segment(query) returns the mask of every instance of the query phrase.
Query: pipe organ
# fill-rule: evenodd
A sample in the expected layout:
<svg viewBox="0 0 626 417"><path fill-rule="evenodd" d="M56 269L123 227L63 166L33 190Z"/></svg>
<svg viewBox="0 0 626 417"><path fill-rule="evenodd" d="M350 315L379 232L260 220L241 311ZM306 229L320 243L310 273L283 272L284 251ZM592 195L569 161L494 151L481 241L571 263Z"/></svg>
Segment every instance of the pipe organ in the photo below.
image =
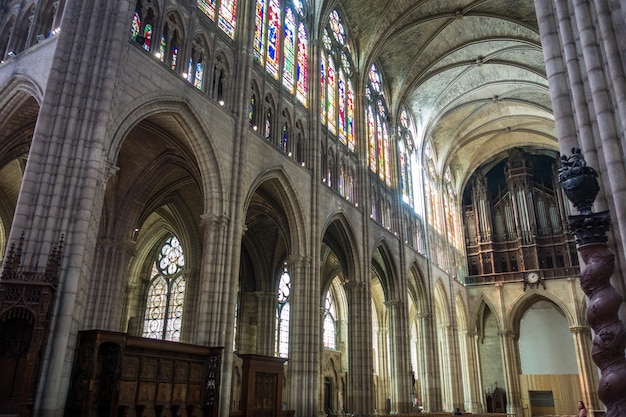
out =
<svg viewBox="0 0 626 417"><path fill-rule="evenodd" d="M523 279L524 271L541 271L543 278L568 276L579 270L574 238L568 233L566 225L567 210L556 176L557 161L555 157L516 148L510 151L499 161L484 165L475 172L465 189L463 205L463 218L469 275L467 284L500 281L513 281Z"/></svg>

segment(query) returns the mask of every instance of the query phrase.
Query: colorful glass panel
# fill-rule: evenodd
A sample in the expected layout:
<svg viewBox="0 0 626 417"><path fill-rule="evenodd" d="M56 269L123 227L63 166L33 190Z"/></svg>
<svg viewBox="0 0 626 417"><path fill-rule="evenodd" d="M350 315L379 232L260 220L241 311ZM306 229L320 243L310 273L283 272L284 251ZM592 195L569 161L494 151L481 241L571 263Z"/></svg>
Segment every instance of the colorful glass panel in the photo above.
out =
<svg viewBox="0 0 626 417"><path fill-rule="evenodd" d="M326 75L326 61L327 63L326 55L323 51L321 54L320 73L321 71L320 78L320 86L321 90L320 99L320 117L322 124L326 124L326 92L327 88Z"/></svg>
<svg viewBox="0 0 626 417"><path fill-rule="evenodd" d="M385 158L384 154L383 137L383 124L381 120L381 116L379 113L376 117L376 153L377 161L376 168L375 172L378 172L380 178L384 180L384 162Z"/></svg>
<svg viewBox="0 0 626 417"><path fill-rule="evenodd" d="M348 79L347 86L347 139L348 147L350 151L355 151L354 128L354 92L351 81Z"/></svg>
<svg viewBox="0 0 626 417"><path fill-rule="evenodd" d="M196 4L197 4L198 9L199 9L208 17L212 20L215 20L215 0L197 0Z"/></svg>
<svg viewBox="0 0 626 417"><path fill-rule="evenodd" d="M277 80L279 76L280 54L280 10L278 0L270 0L267 29L268 31L268 38L266 70Z"/></svg>
<svg viewBox="0 0 626 417"><path fill-rule="evenodd" d="M345 32L344 28L337 11L333 10L330 15L329 19L329 23L332 31L335 38L341 45L345 45Z"/></svg>
<svg viewBox="0 0 626 417"><path fill-rule="evenodd" d="M160 54L159 52L159 57L162 62L164 62L165 58L166 51L167 45L167 40L165 35L163 34L161 38L161 41L159 46Z"/></svg>
<svg viewBox="0 0 626 417"><path fill-rule="evenodd" d="M283 84L289 92L293 94L295 82L294 78L295 68L296 48L295 35L296 25L295 18L291 9L287 8L285 12L284 34L283 45L283 54L284 58L283 67Z"/></svg>
<svg viewBox="0 0 626 417"><path fill-rule="evenodd" d="M185 289L185 278L181 275L182 269L185 265L183 252L180 243L176 237L172 237L164 243L152 268L150 285L148 289L142 334L144 337L174 341L179 341L182 323Z"/></svg>
<svg viewBox="0 0 626 417"><path fill-rule="evenodd" d="M368 128L369 150L369 165L371 170L375 172L376 170L376 154L377 150L376 147L377 143L376 138L376 127L373 110L371 106L368 106L367 111L367 124Z"/></svg>
<svg viewBox="0 0 626 417"><path fill-rule="evenodd" d="M196 64L195 73L194 85L197 89L201 90L203 85L203 80L204 70L203 65L202 63L198 63Z"/></svg>
<svg viewBox="0 0 626 417"><path fill-rule="evenodd" d="M133 41L135 41L140 32L141 28L141 20L139 15L136 11L133 16L133 19L131 23L131 37Z"/></svg>
<svg viewBox="0 0 626 417"><path fill-rule="evenodd" d="M146 24L145 28L144 29L144 44L143 46L146 51L150 51L153 28L151 24Z"/></svg>
<svg viewBox="0 0 626 417"><path fill-rule="evenodd" d="M297 57L296 94L299 101L306 106L307 105L308 87L308 38L306 28L304 24L300 22L298 32L298 38Z"/></svg>
<svg viewBox="0 0 626 417"><path fill-rule="evenodd" d="M370 83L374 90L379 93L381 92L381 79L379 74L374 64L372 66L369 73L369 77Z"/></svg>
<svg viewBox="0 0 626 417"><path fill-rule="evenodd" d="M390 158L391 154L390 145L390 137L387 122L383 121L382 123L383 147L384 150L382 155L383 159L383 166L384 168L383 173L385 182L387 186L391 186L391 167Z"/></svg>
<svg viewBox="0 0 626 417"><path fill-rule="evenodd" d="M263 65L264 61L265 30L266 8L266 0L257 0L255 8L255 21L254 44L254 55Z"/></svg>
<svg viewBox="0 0 626 417"><path fill-rule="evenodd" d="M218 25L230 38L234 38L236 23L236 14L237 0L220 0L219 16L219 20Z"/></svg>
<svg viewBox="0 0 626 417"><path fill-rule="evenodd" d="M345 77L343 72L340 68L339 72L338 89L338 102L337 106L338 110L338 135L339 139L343 144L347 144L347 139L346 116L345 112L346 108L346 96Z"/></svg>
<svg viewBox="0 0 626 417"><path fill-rule="evenodd" d="M280 278L277 297L278 305L276 328L276 352L279 357L287 357L288 353L289 339L290 304L290 277L286 268L285 268Z"/></svg>
<svg viewBox="0 0 626 417"><path fill-rule="evenodd" d="M178 48L175 46L172 50L172 52L171 69L174 70L176 69L178 54Z"/></svg>
<svg viewBox="0 0 626 417"><path fill-rule="evenodd" d="M335 318L335 309L333 301L331 296L330 291L327 291L325 303L324 313L323 334L323 343L324 347L331 349L336 349L336 341Z"/></svg>
<svg viewBox="0 0 626 417"><path fill-rule="evenodd" d="M336 102L337 84L334 61L331 56L328 59L327 88L327 124L328 128L331 133L336 134Z"/></svg>

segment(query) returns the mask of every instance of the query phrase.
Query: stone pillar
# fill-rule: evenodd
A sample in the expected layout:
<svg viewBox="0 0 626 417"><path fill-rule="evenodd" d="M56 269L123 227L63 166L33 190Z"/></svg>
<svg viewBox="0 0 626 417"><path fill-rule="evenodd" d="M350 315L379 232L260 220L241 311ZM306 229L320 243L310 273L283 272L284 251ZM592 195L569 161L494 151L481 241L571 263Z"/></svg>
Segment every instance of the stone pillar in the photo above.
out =
<svg viewBox="0 0 626 417"><path fill-rule="evenodd" d="M521 368L518 346L518 338L511 330L503 330L498 333L501 339L502 358L503 359L507 407L506 413L517 415L523 415L524 411L521 402L521 393L519 380L519 376Z"/></svg>
<svg viewBox="0 0 626 417"><path fill-rule="evenodd" d="M484 386L481 369L482 367L480 352L481 337L476 333L475 333L472 340L474 352L474 356L476 363L476 373L477 371L476 379L478 395L478 399L477 410L471 412L486 412L486 394L484 390Z"/></svg>
<svg viewBox="0 0 626 417"><path fill-rule="evenodd" d="M128 276L126 272L128 268L128 264L135 247L135 242L129 240L123 241L117 241L109 239L101 239L97 242L94 255L93 276L89 290L89 301L86 308L85 328L115 331L126 331L127 322L122 322L123 306L128 305L123 302L125 297L124 293L128 284Z"/></svg>
<svg viewBox="0 0 626 417"><path fill-rule="evenodd" d="M477 355L475 342L476 338L476 331L461 331L459 334L459 352L461 367L466 371L462 373L462 383L464 398L463 410L474 413L482 412L481 389L482 384L480 382L478 365L476 361Z"/></svg>
<svg viewBox="0 0 626 417"><path fill-rule="evenodd" d="M453 384L458 383L455 377L454 366L454 361L455 359L451 345L452 324L448 322L444 323L438 323L438 337L437 337L440 360L442 385L442 400L443 410L452 410L455 403L454 398L454 391Z"/></svg>
<svg viewBox="0 0 626 417"><path fill-rule="evenodd" d="M287 264L292 280L292 294L290 326L290 335L287 389L288 408L296 410L297 414L303 416L317 416L319 412L320 378L320 364L322 344L321 339L321 331L322 327L320 314L321 300L320 295L321 291L317 279L312 279L311 258L307 256L292 255L287 258Z"/></svg>
<svg viewBox="0 0 626 417"><path fill-rule="evenodd" d="M388 410L387 403L387 399L391 399L393 403L393 394L392 379L390 374L389 361L391 360L388 345L389 331L386 323L378 323L378 328L376 340L377 349L376 350L376 356L374 360L378 365L377 373L378 377L377 385L378 389L376 391L377 396L375 404L375 411L378 413L384 414L392 411L394 409Z"/></svg>
<svg viewBox="0 0 626 417"><path fill-rule="evenodd" d="M588 409L592 410L601 408L596 388L598 383L598 370L589 359L591 356L591 337L590 330L587 326L570 327L573 336L576 355L580 377L582 394L582 398Z"/></svg>
<svg viewBox="0 0 626 417"><path fill-rule="evenodd" d="M433 316L425 312L418 315L418 337L420 350L418 352L420 362L418 366L419 379L421 384L421 400L424 411L435 411L441 409L442 400L442 396L440 380L440 371L437 365L438 355L436 347L436 338L433 327Z"/></svg>
<svg viewBox="0 0 626 417"><path fill-rule="evenodd" d="M409 334L408 311L406 305L403 301L392 301L385 302L387 307L389 320L389 337L391 349L391 384L392 412L407 413L412 411L412 377L410 363Z"/></svg>
<svg viewBox="0 0 626 417"><path fill-rule="evenodd" d="M235 310L229 288L229 277L225 277L224 266L225 236L229 220L226 216L209 213L201 216L200 226L203 230L203 243L199 282L197 287L199 292L197 313L198 317L198 323L192 343L212 346L232 346L233 341L225 338L227 326L233 327Z"/></svg>
<svg viewBox="0 0 626 417"><path fill-rule="evenodd" d="M276 352L275 339L276 341L276 317L278 301L276 292L270 292L258 291L254 293L257 301L256 321L257 333L257 339L255 345L255 353L260 355L275 356Z"/></svg>
<svg viewBox="0 0 626 417"><path fill-rule="evenodd" d="M348 335L348 360L349 364L348 375L348 384L346 398L346 412L362 415L372 415L375 407L374 398L374 390L372 370L373 359L372 344L372 332L371 303L369 286L363 282L349 281L344 285L348 301L349 328Z"/></svg>

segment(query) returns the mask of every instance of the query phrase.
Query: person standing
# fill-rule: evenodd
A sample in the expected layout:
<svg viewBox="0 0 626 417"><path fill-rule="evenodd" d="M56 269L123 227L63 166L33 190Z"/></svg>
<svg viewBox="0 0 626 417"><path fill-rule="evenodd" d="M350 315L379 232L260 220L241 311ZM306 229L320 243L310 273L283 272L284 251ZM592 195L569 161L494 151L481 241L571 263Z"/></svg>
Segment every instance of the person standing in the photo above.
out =
<svg viewBox="0 0 626 417"><path fill-rule="evenodd" d="M579 401L578 404L579 413L578 411L578 417L587 417L587 410L583 402L584 401Z"/></svg>

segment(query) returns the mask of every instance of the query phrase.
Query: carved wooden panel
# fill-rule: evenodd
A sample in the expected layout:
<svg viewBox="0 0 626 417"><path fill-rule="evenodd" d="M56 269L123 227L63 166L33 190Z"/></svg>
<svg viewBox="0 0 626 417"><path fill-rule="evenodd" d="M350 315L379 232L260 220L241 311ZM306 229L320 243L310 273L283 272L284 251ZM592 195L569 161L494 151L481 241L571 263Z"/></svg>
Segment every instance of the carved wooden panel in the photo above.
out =
<svg viewBox="0 0 626 417"><path fill-rule="evenodd" d="M219 374L222 348L215 348L141 338L119 333L93 330L81 332L75 359L71 387L68 396L66 416L85 416L94 415L105 416L125 415L130 410L134 410L134 415L160 415L168 409L167 415L178 413L182 409L186 409L187 415L192 416L196 411L198 416L217 417L218 407ZM119 361L108 360L101 354L96 354L106 345L117 346L119 350ZM115 370L111 365L116 363Z"/></svg>

